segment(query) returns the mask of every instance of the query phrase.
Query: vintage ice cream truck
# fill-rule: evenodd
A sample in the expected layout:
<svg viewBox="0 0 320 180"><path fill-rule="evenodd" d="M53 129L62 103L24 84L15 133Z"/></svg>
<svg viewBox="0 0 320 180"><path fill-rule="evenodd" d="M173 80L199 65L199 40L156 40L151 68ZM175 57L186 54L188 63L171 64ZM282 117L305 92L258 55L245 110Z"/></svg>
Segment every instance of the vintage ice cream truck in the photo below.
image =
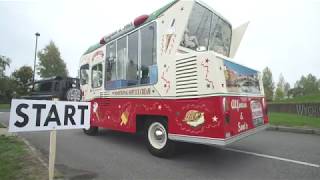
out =
<svg viewBox="0 0 320 180"><path fill-rule="evenodd" d="M184 1L180 0L172 2L149 15L142 15L120 30L102 38L98 43L90 47L83 55L80 61L80 84L83 101L88 101L92 103L91 116L91 128L83 131L90 135L96 134L99 128L104 128L133 133L144 131L147 147L153 155L163 157L171 155L174 151L176 141L223 146L265 129L268 123L267 110L264 94L261 74L257 71L232 61L248 24L233 29L230 23L218 13L205 4L199 1Z"/></svg>

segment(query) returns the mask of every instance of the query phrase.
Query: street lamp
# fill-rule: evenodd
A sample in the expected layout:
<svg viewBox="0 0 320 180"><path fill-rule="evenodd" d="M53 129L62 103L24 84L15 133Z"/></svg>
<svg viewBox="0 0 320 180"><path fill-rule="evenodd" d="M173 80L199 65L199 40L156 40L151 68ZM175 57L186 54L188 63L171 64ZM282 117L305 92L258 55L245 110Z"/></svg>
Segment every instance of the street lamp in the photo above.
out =
<svg viewBox="0 0 320 180"><path fill-rule="evenodd" d="M35 77L36 69L35 71L36 66L36 62L37 50L37 46L38 38L40 35L41 34L37 32L36 34L35 32L36 40L35 48L34 63L34 68L33 77L33 81L32 81L34 85Z"/></svg>

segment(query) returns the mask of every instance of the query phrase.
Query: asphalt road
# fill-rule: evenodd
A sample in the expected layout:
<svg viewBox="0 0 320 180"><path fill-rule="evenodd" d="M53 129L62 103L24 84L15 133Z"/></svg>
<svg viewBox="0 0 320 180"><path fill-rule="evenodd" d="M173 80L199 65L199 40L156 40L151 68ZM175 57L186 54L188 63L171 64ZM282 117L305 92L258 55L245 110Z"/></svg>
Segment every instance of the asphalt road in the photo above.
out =
<svg viewBox="0 0 320 180"><path fill-rule="evenodd" d="M178 154L174 158L168 159L163 159L151 156L145 147L141 136L105 130L100 131L99 135L94 137L87 136L80 130L73 130L71 131L58 131L57 136L57 152L56 167L60 171L69 179L113 179L140 179L208 179L212 180L219 179L237 180L260 179L281 179L300 180L305 179L316 180L320 179L320 136L316 135L287 133L282 132L266 131L256 134L224 148L210 147L195 145L184 144L179 146ZM46 156L48 155L49 132L34 132L32 133L19 133ZM9 113L0 113L0 122L8 123Z"/></svg>

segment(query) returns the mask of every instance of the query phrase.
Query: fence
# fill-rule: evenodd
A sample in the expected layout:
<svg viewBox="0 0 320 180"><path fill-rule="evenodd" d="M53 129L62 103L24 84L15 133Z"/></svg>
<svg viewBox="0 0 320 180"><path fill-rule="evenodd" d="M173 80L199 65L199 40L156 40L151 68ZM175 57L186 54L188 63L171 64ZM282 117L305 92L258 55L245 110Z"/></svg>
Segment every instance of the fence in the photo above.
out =
<svg viewBox="0 0 320 180"><path fill-rule="evenodd" d="M320 103L304 103L300 104L268 104L268 108L270 112L279 112L296 114L301 116L305 116L320 117Z"/></svg>

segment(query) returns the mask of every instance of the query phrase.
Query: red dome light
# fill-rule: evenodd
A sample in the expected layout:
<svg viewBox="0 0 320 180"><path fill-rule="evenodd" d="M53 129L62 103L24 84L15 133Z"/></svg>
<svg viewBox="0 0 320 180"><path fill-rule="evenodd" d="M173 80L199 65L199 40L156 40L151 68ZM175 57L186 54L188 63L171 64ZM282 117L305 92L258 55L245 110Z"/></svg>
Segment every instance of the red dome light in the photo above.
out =
<svg viewBox="0 0 320 180"><path fill-rule="evenodd" d="M106 44L106 42L104 38L104 36L100 41L99 43L102 45Z"/></svg>
<svg viewBox="0 0 320 180"><path fill-rule="evenodd" d="M135 27L137 27L143 24L149 17L148 15L142 15L136 18L135 19L133 23Z"/></svg>

